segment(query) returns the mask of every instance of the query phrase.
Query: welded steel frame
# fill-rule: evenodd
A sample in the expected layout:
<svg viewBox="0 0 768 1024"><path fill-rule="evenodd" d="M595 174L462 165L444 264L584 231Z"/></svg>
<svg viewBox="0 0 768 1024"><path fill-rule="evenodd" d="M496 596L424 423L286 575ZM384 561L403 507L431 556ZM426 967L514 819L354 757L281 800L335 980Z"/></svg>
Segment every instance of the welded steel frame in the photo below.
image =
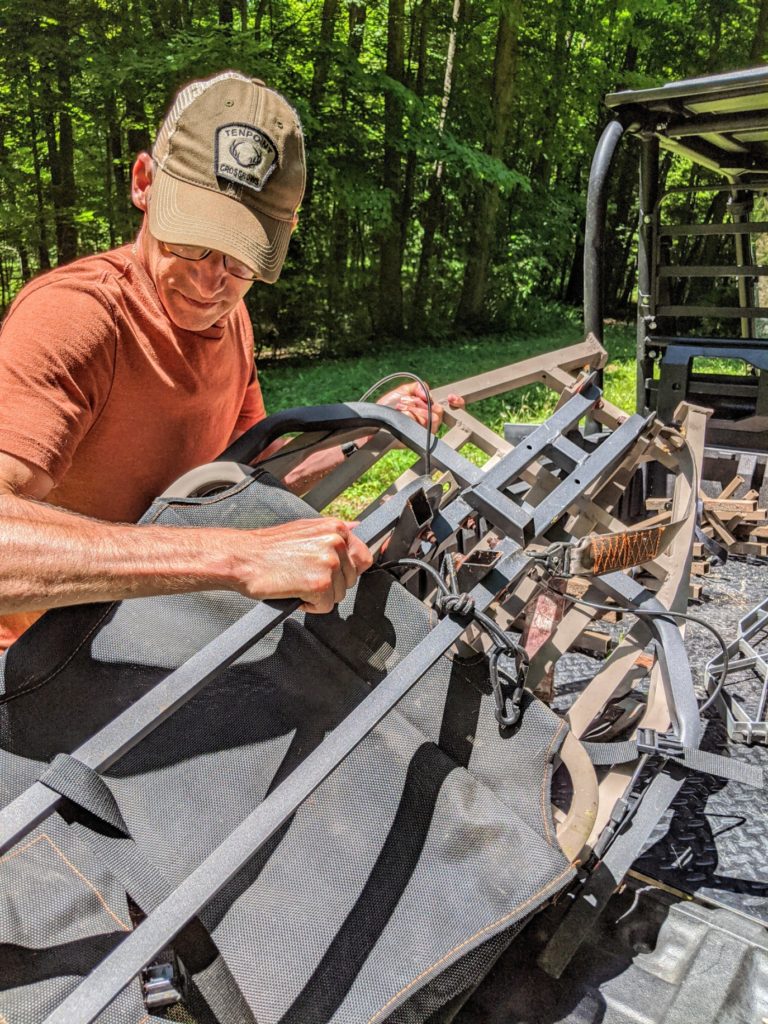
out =
<svg viewBox="0 0 768 1024"><path fill-rule="evenodd" d="M749 278L764 276L768 267L755 267L747 255L747 236L767 226L746 220L743 199L754 191L764 192L768 183L768 154L762 141L739 133L768 126L768 75L764 67L678 82L658 88L609 94L604 100L617 121L609 123L604 134L617 122L640 143L637 332L637 409L656 412L665 421L671 420L673 410L682 399L707 406L707 393L716 397L717 410L708 423L710 445L759 452L768 423L768 371L764 366L768 341L755 336L754 319L768 316L768 308L755 303ZM667 193L659 194L660 153L662 148L718 173L721 184L711 187L731 194L732 223L661 226L661 207ZM662 236L729 233L735 237L736 257L733 267L664 267L661 262ZM666 303L660 293L665 278L672 277L733 277L739 290L737 306ZM668 327L670 317L728 317L741 323L732 338L680 337ZM722 375L692 371L696 356L741 358L757 372L722 379ZM706 104L739 101L745 110L716 109L706 113ZM585 325L592 320L588 308L593 301L585 287Z"/></svg>
<svg viewBox="0 0 768 1024"><path fill-rule="evenodd" d="M768 649L760 649L752 643L754 637L768 633L768 597L739 620L736 639L728 647L728 664L724 684L720 685L723 666L723 654L718 654L708 662L705 669L705 686L710 695L718 691L716 701L726 725L729 738L737 743L768 745ZM755 713L749 712L738 692L730 688L728 678L746 671L751 672L758 682L760 692Z"/></svg>
<svg viewBox="0 0 768 1024"><path fill-rule="evenodd" d="M523 552L523 544L543 540L553 524L570 514L578 524L580 503L592 504L586 493L600 494L631 452L635 456L652 444L653 432L642 417L628 417L607 439L574 463L573 446L563 434L589 412L599 411L600 391L587 379L572 390L553 417L483 472L442 441L435 441L432 456L437 467L452 474L458 488L430 524L438 540L450 538L468 518L480 514L510 536L502 537L495 549L497 560L471 591L479 609L488 608L503 591L525 604L526 580L534 552ZM84 1024L93 1020L140 971L258 850L451 645L466 631L467 622L451 615L442 621L252 814L48 1017L47 1024ZM109 767L261 637L293 611L297 602L264 602L253 609L71 755L98 772ZM326 434L347 435L379 428L418 452L424 443L422 431L405 416L382 407L361 404L288 411L266 419L225 453L228 460L250 461L279 436L300 429L326 443ZM638 625L632 632L642 646L653 637L658 652L661 686L671 723L686 746L698 744L700 727L691 677L679 632L668 619ZM6 850L57 808L62 798L38 782L0 813L0 850ZM415 480L369 514L356 531L369 544L391 530L410 495L426 482ZM533 476L532 495L542 474L536 460L557 451L564 475L539 491L542 500L516 504L503 491L526 474ZM662 609L656 598L623 574L613 574L595 582L597 590L622 605Z"/></svg>

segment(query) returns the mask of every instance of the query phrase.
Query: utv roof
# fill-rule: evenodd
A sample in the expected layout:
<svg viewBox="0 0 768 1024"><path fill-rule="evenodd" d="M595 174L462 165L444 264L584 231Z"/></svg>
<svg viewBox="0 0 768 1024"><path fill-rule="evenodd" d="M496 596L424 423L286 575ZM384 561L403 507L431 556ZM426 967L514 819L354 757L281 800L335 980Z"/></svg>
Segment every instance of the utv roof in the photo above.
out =
<svg viewBox="0 0 768 1024"><path fill-rule="evenodd" d="M650 133L658 138L661 146L743 183L768 181L768 66L686 80L648 89L624 91L608 94L605 99L606 105L615 111L627 129L639 133Z"/></svg>

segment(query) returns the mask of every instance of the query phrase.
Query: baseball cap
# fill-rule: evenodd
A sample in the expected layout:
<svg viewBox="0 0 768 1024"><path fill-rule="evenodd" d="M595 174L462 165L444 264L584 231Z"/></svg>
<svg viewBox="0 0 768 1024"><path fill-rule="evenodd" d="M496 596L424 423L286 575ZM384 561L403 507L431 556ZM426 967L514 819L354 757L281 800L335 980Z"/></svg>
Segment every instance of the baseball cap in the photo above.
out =
<svg viewBox="0 0 768 1024"><path fill-rule="evenodd" d="M198 245L222 251L247 264L267 282L277 281L284 261L296 212L303 196L306 174L303 137L298 115L285 99L260 81L232 70L190 83L179 91L158 133L152 155L156 165L149 214L149 227L154 237L171 244Z"/></svg>

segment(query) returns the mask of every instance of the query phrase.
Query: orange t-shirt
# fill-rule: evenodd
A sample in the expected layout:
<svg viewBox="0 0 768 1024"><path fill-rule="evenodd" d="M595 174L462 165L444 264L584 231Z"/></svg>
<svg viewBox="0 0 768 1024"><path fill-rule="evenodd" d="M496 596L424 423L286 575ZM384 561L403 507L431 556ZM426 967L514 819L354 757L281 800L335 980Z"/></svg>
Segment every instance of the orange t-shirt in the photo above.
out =
<svg viewBox="0 0 768 1024"><path fill-rule="evenodd" d="M33 463L51 475L55 485L46 500L61 507L103 520L133 522L145 511L152 499L183 473L218 456L233 437L266 416L253 358L253 333L243 302L225 319L202 333L183 331L170 321L141 262L129 245L110 252L88 257L39 276L22 290L11 308L0 332L0 450ZM7 646L37 615L0 616L0 649Z"/></svg>

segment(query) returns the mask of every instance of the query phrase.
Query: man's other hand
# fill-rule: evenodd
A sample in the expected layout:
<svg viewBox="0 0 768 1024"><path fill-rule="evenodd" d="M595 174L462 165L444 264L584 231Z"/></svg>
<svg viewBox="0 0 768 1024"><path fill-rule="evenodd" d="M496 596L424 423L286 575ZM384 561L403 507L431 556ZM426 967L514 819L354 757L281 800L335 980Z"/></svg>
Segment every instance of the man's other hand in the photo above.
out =
<svg viewBox="0 0 768 1024"><path fill-rule="evenodd" d="M425 387L420 383L413 381L404 384L382 396L376 403L403 412L422 426L426 427L428 419L428 407ZM437 431L442 422L444 414L444 407L438 403L432 403L432 420L430 426L432 434ZM448 396L449 408L465 408L464 399L457 395L452 394Z"/></svg>
<svg viewBox="0 0 768 1024"><path fill-rule="evenodd" d="M372 556L366 545L353 534L352 525L339 519L322 517L317 519L299 520L275 527L255 531L252 535L255 542L253 550L245 554L247 561L237 574L244 582L236 589L254 599L298 598L302 601L301 610L311 613L327 613L343 599L348 589L355 584L360 574L372 565Z"/></svg>

